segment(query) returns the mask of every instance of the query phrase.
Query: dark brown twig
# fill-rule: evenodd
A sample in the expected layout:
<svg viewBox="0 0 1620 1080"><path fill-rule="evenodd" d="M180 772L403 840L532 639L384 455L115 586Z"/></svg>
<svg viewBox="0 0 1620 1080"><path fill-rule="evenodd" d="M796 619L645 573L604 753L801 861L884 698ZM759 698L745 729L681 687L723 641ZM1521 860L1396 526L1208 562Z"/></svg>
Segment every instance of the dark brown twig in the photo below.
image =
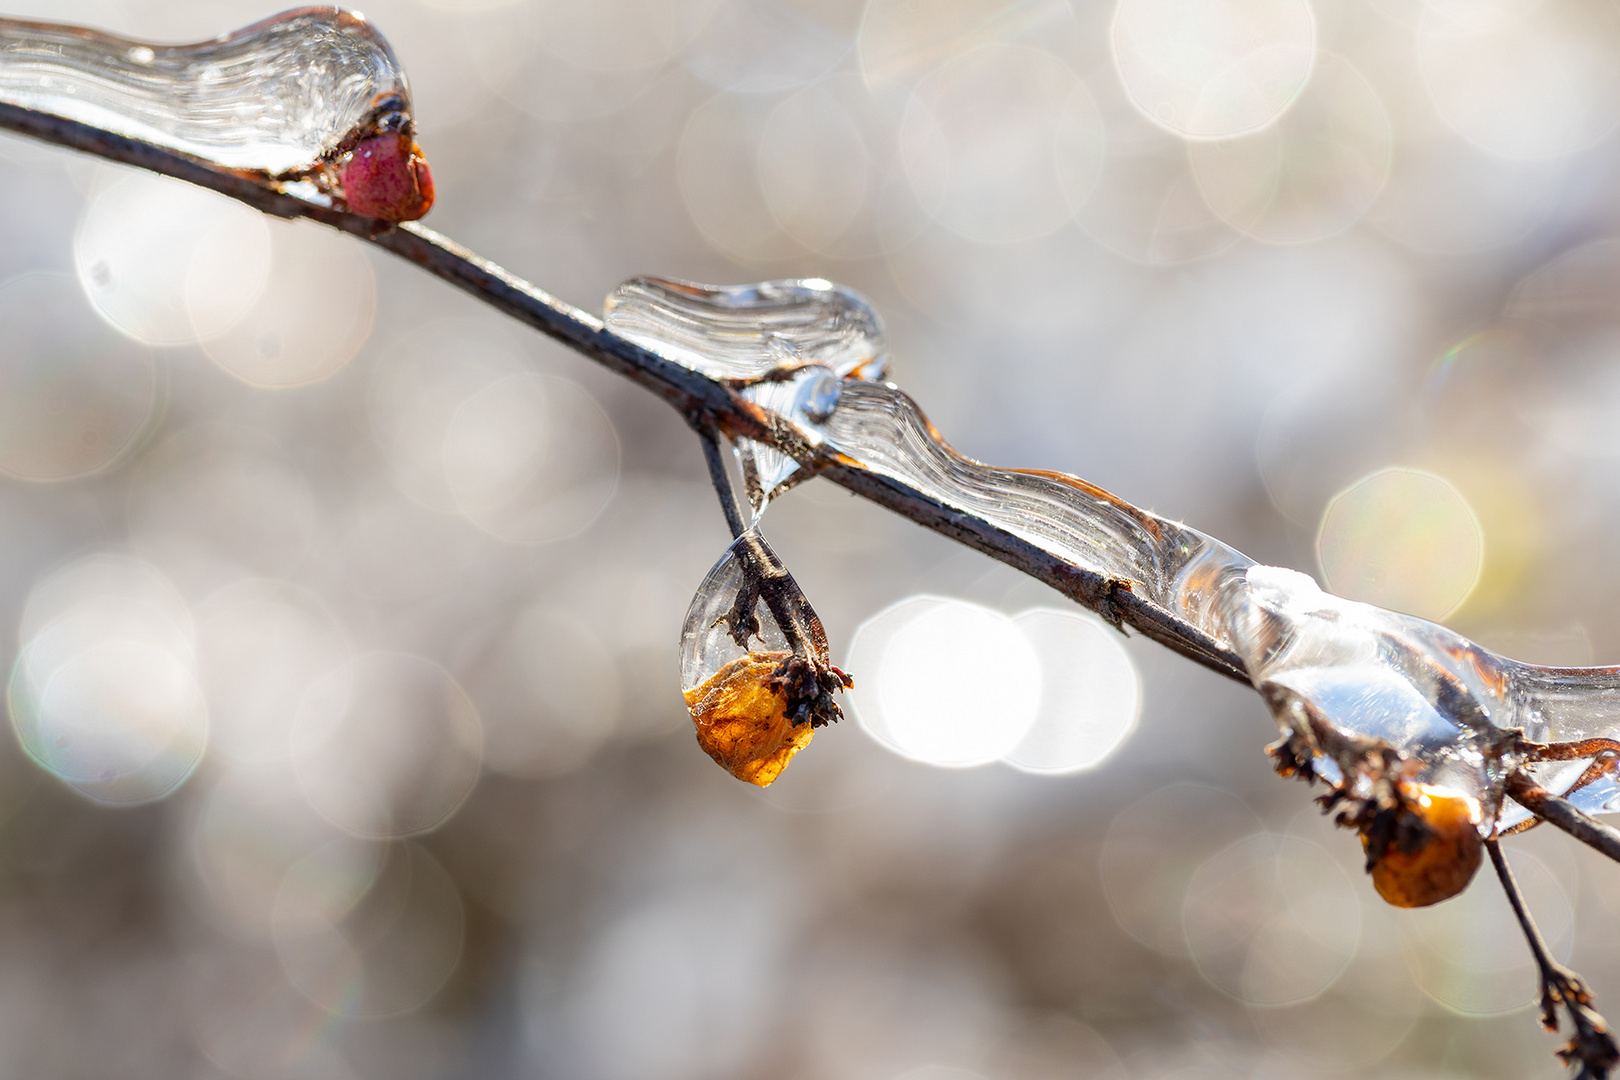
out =
<svg viewBox="0 0 1620 1080"><path fill-rule="evenodd" d="M718 441L712 429L699 427L698 431L711 481L719 501L728 526L734 539L742 536L746 528L743 522Z"/></svg>
<svg viewBox="0 0 1620 1080"><path fill-rule="evenodd" d="M1614 1065L1620 1062L1620 1050L1605 1020L1592 1006L1591 994L1578 974L1555 961L1551 956L1537 926L1529 913L1521 892L1496 839L1484 843L1500 882L1523 932L1538 968L1541 985L1541 1018L1545 1029L1555 1033L1559 1028L1557 1010L1561 1005L1569 1015L1574 1032L1568 1044L1558 1054L1568 1065L1580 1065L1576 1080L1607 1080Z"/></svg>
<svg viewBox="0 0 1620 1080"><path fill-rule="evenodd" d="M1505 785L1508 795L1526 809L1551 824L1615 860L1620 862L1620 830L1591 818L1567 801L1548 792L1522 771L1516 770L1508 776Z"/></svg>

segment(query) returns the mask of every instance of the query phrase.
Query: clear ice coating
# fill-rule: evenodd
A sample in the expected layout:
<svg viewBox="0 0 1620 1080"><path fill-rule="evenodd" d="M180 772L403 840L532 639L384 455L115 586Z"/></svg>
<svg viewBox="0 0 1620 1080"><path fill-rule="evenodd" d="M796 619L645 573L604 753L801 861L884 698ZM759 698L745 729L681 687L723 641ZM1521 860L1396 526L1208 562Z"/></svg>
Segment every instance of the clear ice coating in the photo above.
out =
<svg viewBox="0 0 1620 1080"><path fill-rule="evenodd" d="M751 401L792 420L812 439L837 406L845 379L880 380L887 371L888 353L881 320L873 308L856 292L821 279L786 280L725 288L654 278L636 278L615 289L605 303L605 323L615 333L715 379L731 382ZM776 449L745 439L735 445L755 520L798 471L798 463Z"/></svg>
<svg viewBox="0 0 1620 1080"><path fill-rule="evenodd" d="M820 622L797 585L762 536L752 528L736 539L703 579L684 620L681 638L681 687L686 693L702 685L728 664L754 653L786 653L792 649L763 595L749 586L762 567L784 579L780 592L797 623L809 629L812 639L808 645L824 663L830 658Z"/></svg>
<svg viewBox="0 0 1620 1080"><path fill-rule="evenodd" d="M967 459L948 446L913 400L883 378L889 357L878 317L858 294L817 279L723 288L636 278L617 289L605 303L608 327L675 362L730 383L795 426L812 448L827 447L847 460L1099 576L1129 581L1134 596L1236 652L1286 735L1314 722L1345 736L1383 739L1416 763L1421 780L1463 790L1487 809L1482 829L1511 827L1530 815L1503 795L1505 775L1523 765L1539 783L1591 813L1620 812L1620 783L1611 773L1569 792L1592 761L1526 763L1513 735L1538 743L1620 735L1620 668L1545 668L1501 657L1437 624L1325 593L1304 573L1259 564L1209 536L1141 510L1083 480L1057 473L996 468ZM690 649L683 657L683 682L719 666ZM1312 765L1330 784L1347 782L1336 762L1324 756ZM712 616L701 590L688 621L688 635ZM710 580L727 572L724 559Z"/></svg>
<svg viewBox="0 0 1620 1080"><path fill-rule="evenodd" d="M230 170L267 178L296 178L350 148L359 135L389 126L389 116L409 117L410 99L405 75L386 40L362 15L334 7L308 7L292 10L206 42L177 45L138 42L85 28L0 18L0 101L145 141Z"/></svg>

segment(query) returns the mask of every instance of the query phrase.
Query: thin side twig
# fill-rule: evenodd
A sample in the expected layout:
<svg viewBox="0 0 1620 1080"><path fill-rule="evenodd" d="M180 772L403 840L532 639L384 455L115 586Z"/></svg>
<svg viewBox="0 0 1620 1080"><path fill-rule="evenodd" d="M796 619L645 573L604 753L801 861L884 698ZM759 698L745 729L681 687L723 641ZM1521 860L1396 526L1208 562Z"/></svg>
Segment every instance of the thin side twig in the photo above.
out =
<svg viewBox="0 0 1620 1080"><path fill-rule="evenodd" d="M1541 986L1541 1018L1545 1030L1556 1032L1559 1028L1557 1009L1562 1006L1570 1017L1574 1032L1568 1044L1557 1055L1568 1064L1581 1066L1576 1080L1607 1080L1614 1065L1620 1062L1620 1050L1605 1020L1592 1006L1591 994L1578 974L1553 959L1538 928L1530 914L1518 885L1496 838L1484 842L1496 873L1528 944L1538 969Z"/></svg>
<svg viewBox="0 0 1620 1080"><path fill-rule="evenodd" d="M1522 771L1514 770L1506 779L1506 791L1510 797L1535 815L1615 860L1620 862L1620 831L1589 816L1567 801L1548 792Z"/></svg>
<svg viewBox="0 0 1620 1080"><path fill-rule="evenodd" d="M737 502L716 436L712 430L700 429L698 432L710 478L729 528L734 539L741 537L746 528L741 516Z"/></svg>

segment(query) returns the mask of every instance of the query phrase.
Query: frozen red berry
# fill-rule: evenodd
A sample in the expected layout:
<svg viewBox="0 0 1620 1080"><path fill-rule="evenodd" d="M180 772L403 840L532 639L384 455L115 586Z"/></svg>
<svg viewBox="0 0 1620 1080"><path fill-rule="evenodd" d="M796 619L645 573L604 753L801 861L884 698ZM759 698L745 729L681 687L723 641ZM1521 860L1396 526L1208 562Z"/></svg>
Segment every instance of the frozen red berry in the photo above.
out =
<svg viewBox="0 0 1620 1080"><path fill-rule="evenodd" d="M340 178L347 207L351 212L391 222L418 220L432 208L435 194L431 170L420 149L408 134L390 132L371 136L361 141L341 168Z"/></svg>

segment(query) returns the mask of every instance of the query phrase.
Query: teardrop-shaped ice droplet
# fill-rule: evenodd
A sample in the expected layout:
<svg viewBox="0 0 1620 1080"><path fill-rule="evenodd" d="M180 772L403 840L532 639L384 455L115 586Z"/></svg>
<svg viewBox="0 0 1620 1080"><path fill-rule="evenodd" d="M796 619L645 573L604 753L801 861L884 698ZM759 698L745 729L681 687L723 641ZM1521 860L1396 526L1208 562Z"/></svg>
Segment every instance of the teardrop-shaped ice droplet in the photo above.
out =
<svg viewBox="0 0 1620 1080"><path fill-rule="evenodd" d="M880 379L887 370L888 350L881 319L867 301L855 291L821 279L790 280L722 287L647 277L631 279L612 292L603 304L608 329L679 364L720 379L753 380L782 369L819 364L841 377Z"/></svg>
<svg viewBox="0 0 1620 1080"><path fill-rule="evenodd" d="M778 593L801 624L810 628L817 659L826 662L829 655L819 620L790 574L760 534L751 529L733 542L700 584L684 621L681 639L681 685L684 692L698 687L731 661L753 654L772 653L785 657L792 649L758 584L762 569L780 577Z"/></svg>
<svg viewBox="0 0 1620 1080"><path fill-rule="evenodd" d="M682 688L701 748L737 778L767 787L800 749L809 743L815 727L837 717L837 706L811 704L835 685L819 621L798 588L761 536L751 529L736 540L703 581L688 613L681 641ZM784 633L783 623L792 623L790 632Z"/></svg>
<svg viewBox="0 0 1620 1080"><path fill-rule="evenodd" d="M387 41L363 15L333 7L302 7L202 43L175 45L144 43L81 27L7 19L0 20L0 102L54 115L150 143L234 171L287 180L339 159L369 135L409 133L411 104L406 76ZM313 194L336 177L301 176L294 193Z"/></svg>

